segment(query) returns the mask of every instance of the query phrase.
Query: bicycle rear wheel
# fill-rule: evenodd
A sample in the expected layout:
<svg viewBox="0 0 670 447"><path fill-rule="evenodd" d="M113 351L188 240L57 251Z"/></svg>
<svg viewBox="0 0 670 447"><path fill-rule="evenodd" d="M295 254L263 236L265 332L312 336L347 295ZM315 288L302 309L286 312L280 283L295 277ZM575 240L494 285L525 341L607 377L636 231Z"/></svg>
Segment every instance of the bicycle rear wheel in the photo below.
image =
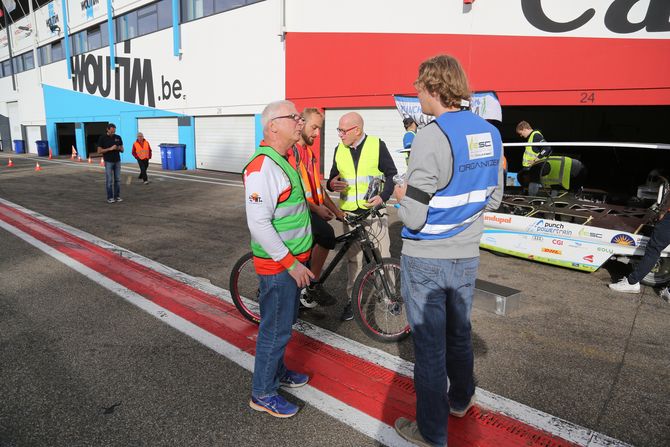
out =
<svg viewBox="0 0 670 447"><path fill-rule="evenodd" d="M253 255L250 251L237 261L231 272L229 288L233 302L241 314L248 320L257 324L260 324L260 307L258 302L260 291L260 281L253 265Z"/></svg>
<svg viewBox="0 0 670 447"><path fill-rule="evenodd" d="M384 342L396 342L404 339L409 335L410 329L403 300L400 289L400 261L393 258L383 258L381 264L372 263L365 265L356 279L352 293L352 302L354 306L354 315L357 322L363 331L373 339Z"/></svg>

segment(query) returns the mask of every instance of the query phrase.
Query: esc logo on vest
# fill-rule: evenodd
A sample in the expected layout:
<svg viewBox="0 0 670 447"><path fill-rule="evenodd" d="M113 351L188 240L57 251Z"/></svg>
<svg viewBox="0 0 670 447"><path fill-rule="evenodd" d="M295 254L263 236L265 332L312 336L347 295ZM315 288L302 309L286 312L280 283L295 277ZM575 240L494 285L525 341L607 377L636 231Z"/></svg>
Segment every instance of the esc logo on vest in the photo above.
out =
<svg viewBox="0 0 670 447"><path fill-rule="evenodd" d="M493 140L490 133L486 132L487 133L472 134L466 135L469 160L475 160L483 158L491 158L494 154ZM459 166L459 172L463 172L489 166L497 166L500 161L496 159L478 162L466 163Z"/></svg>

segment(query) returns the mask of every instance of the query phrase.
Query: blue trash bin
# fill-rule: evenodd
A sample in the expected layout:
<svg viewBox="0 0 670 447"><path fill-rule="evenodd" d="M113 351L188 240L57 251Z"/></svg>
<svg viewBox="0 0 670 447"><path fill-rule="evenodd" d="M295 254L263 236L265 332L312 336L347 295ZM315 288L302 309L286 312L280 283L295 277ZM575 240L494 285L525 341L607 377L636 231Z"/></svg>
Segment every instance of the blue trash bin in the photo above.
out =
<svg viewBox="0 0 670 447"><path fill-rule="evenodd" d="M168 170L181 170L185 169L185 144L173 144L163 143L159 145L161 152L161 161L163 169Z"/></svg>
<svg viewBox="0 0 670 447"><path fill-rule="evenodd" d="M25 153L24 141L22 140L13 140L14 145L14 149L17 154L24 153Z"/></svg>
<svg viewBox="0 0 670 447"><path fill-rule="evenodd" d="M38 156L42 156L42 157L50 155L49 154L49 148L48 141L46 140L38 140L34 143L36 143Z"/></svg>

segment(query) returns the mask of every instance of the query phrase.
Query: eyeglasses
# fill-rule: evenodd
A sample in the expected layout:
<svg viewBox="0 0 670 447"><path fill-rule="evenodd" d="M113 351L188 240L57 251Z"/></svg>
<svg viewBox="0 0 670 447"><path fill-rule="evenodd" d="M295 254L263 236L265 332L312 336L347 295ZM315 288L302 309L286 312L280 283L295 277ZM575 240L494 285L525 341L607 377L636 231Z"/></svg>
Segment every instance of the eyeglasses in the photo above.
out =
<svg viewBox="0 0 670 447"><path fill-rule="evenodd" d="M350 131L358 127L359 126L354 126L352 127L347 129L343 129L339 128L336 129L339 136L343 136L347 134Z"/></svg>
<svg viewBox="0 0 670 447"><path fill-rule="evenodd" d="M288 115L280 116L272 118L272 122L273 121L278 119L287 118L294 120L296 123L303 122L306 120L299 114L292 114Z"/></svg>

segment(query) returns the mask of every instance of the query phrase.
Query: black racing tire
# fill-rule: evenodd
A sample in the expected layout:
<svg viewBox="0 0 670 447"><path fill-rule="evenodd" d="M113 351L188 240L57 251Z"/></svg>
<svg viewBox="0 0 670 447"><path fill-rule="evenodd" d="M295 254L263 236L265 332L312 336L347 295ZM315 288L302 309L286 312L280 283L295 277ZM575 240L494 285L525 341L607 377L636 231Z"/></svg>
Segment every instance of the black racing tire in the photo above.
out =
<svg viewBox="0 0 670 447"><path fill-rule="evenodd" d="M392 258L382 258L382 264L370 263L364 266L355 281L352 292L353 311L356 322L365 334L375 340L387 343L398 342L410 335L410 329L406 314L406 310L400 290L400 263L398 259ZM391 294L389 298L381 281L387 281Z"/></svg>
<svg viewBox="0 0 670 447"><path fill-rule="evenodd" d="M232 270L230 276L229 290L234 304L243 317L252 322L258 324L260 323L260 313L258 301L260 290L260 282L253 265L253 254L250 252L243 256L237 261Z"/></svg>

